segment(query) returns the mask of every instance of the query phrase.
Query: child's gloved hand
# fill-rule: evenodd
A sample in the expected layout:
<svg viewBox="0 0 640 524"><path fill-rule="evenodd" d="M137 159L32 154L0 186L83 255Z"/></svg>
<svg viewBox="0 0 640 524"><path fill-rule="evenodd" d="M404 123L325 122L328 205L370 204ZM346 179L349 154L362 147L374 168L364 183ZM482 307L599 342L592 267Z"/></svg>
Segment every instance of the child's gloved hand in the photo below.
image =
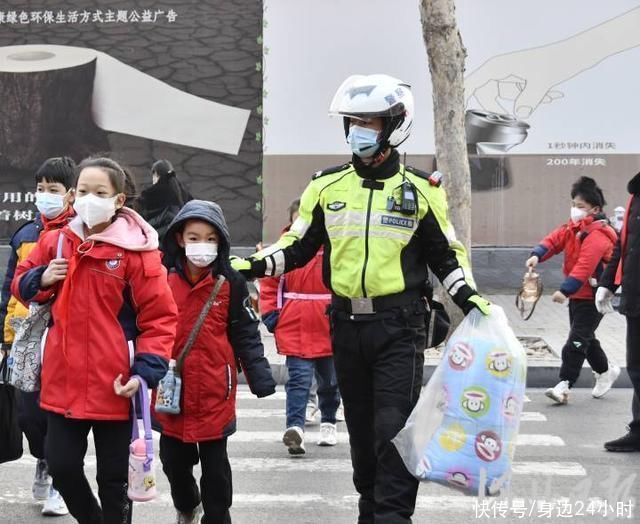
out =
<svg viewBox="0 0 640 524"><path fill-rule="evenodd" d="M527 268L531 268L531 269L535 268L539 261L539 257L535 255L534 255L527 259L527 260L525 264Z"/></svg>
<svg viewBox="0 0 640 524"><path fill-rule="evenodd" d="M597 288L595 299L595 304L598 312L604 315L609 313L613 313L614 309L612 303L614 293L606 287L601 286Z"/></svg>
<svg viewBox="0 0 640 524"><path fill-rule="evenodd" d="M490 316L490 311L491 303L479 295L475 294L470 296L465 302L462 307L463 312L467 315L473 308L477 309L485 316Z"/></svg>

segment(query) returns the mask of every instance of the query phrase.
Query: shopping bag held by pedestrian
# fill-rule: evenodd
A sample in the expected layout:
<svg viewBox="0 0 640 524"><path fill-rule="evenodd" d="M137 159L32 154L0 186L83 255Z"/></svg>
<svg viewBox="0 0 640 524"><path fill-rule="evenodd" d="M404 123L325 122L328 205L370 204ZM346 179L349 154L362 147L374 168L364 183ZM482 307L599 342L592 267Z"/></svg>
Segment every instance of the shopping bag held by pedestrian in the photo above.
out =
<svg viewBox="0 0 640 524"><path fill-rule="evenodd" d="M8 356L4 356L0 362L0 463L8 462L19 459L22 455L23 451L22 442L23 442L22 435L18 422L17 408L15 390L8 382L8 376L9 372L8 363Z"/></svg>
<svg viewBox="0 0 640 524"><path fill-rule="evenodd" d="M130 446L129 462L128 485L127 495L131 501L143 502L152 500L156 495L156 485L153 442L153 438L151 426L150 405L147 383L139 376L135 375L131 378L138 379L140 386L136 394L132 399L132 438ZM140 438L136 410L136 398L141 411L144 428L144 437Z"/></svg>
<svg viewBox="0 0 640 524"><path fill-rule="evenodd" d="M16 327L14 339L11 350L12 358L12 365L11 384L21 391L32 392L40 390L41 354L41 346L43 337L51 319L51 306L54 298L43 304L31 303L26 317L20 321ZM59 232L56 258L62 258L62 245L64 238L63 234Z"/></svg>
<svg viewBox="0 0 640 524"><path fill-rule="evenodd" d="M208 314L225 280L224 275L219 275L210 295L193 327L185 345L180 354L175 362L171 362L167 373L159 382L156 395L155 408L156 412L176 415L180 413L181 377L181 371L184 361L189 353Z"/></svg>
<svg viewBox="0 0 640 524"><path fill-rule="evenodd" d="M496 494L508 486L524 398L526 379L526 353L509 326L505 313L499 306L493 305L491 315L485 316L475 309L468 314L449 339L442 359L421 395L405 426L393 440L409 472L420 480L437 482L463 491L468 494Z"/></svg>
<svg viewBox="0 0 640 524"><path fill-rule="evenodd" d="M524 277L522 286L516 297L516 306L520 312L521 316L525 321L530 319L541 296L543 291L543 285L540 275L530 267Z"/></svg>

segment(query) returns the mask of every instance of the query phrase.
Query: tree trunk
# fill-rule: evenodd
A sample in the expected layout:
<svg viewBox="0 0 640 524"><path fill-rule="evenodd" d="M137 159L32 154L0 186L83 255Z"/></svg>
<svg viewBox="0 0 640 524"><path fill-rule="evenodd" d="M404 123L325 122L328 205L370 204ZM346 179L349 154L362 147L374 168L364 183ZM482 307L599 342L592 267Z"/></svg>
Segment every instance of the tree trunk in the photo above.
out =
<svg viewBox="0 0 640 524"><path fill-rule="evenodd" d="M0 71L0 98L3 102L0 112L0 166L34 172L46 158L57 156L70 156L77 161L88 155L110 150L106 133L94 124L91 112L91 101L95 72L95 61L75 67L19 73Z"/></svg>
<svg viewBox="0 0 640 524"><path fill-rule="evenodd" d="M450 218L458 237L471 257L470 227L471 217L471 188L465 129L464 72L466 53L456 22L454 0L420 0L420 7L423 36L427 51L433 89L434 120L437 169L445 175L444 184L448 197ZM452 319L452 325L456 326L462 318L462 313L444 293L447 309Z"/></svg>

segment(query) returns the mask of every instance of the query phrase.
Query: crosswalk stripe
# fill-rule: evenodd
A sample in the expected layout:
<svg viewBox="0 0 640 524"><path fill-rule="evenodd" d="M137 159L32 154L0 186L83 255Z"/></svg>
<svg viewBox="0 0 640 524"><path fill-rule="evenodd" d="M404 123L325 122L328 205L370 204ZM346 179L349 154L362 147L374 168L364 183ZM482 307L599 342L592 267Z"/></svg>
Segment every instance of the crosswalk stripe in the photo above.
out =
<svg viewBox="0 0 640 524"><path fill-rule="evenodd" d="M240 430L229 437L229 443L264 443L281 442L283 431L244 431ZM559 436L544 434L519 434L516 443L517 446L546 446L556 447L565 446L564 440ZM314 443L318 441L320 437L320 433L316 431L305 432L305 441ZM336 436L339 444L348 444L348 432L339 430ZM160 437L160 433L153 431L153 438L154 442L158 442ZM93 435L89 434L89 440L93 441Z"/></svg>
<svg viewBox="0 0 640 524"><path fill-rule="evenodd" d="M281 440L283 432L273 431L238 431L228 439L231 442L272 442ZM542 434L519 434L516 443L519 446L565 446L564 441L558 436ZM316 442L320 436L320 432L305 432L305 440L309 442ZM338 443L348 443L348 434L345 432L337 432L337 437Z"/></svg>
<svg viewBox="0 0 640 524"><path fill-rule="evenodd" d="M230 457L231 466L233 471L240 472L314 472L341 473L352 473L351 461L346 459L268 458L258 458ZM520 462L516 461L513 465L513 474L518 475L557 476L586 476L586 470L577 462ZM6 464L5 467L33 467L36 463L36 459L30 456L25 456L18 460ZM85 467L94 468L96 464L96 456L88 455L85 459Z"/></svg>
<svg viewBox="0 0 640 524"><path fill-rule="evenodd" d="M241 408L236 410L237 417L243 419L252 418L256 418L260 419L265 418L285 418L285 411L284 406L280 409L260 408ZM523 412L521 418L521 422L543 422L547 420L546 416L544 414L537 412Z"/></svg>
<svg viewBox="0 0 640 524"><path fill-rule="evenodd" d="M285 493L279 494L257 493L233 493L233 509L257 509L275 508L279 509L303 507L309 509L313 507L320 508L330 507L337 510L341 509L353 511L357 504L358 496L354 494L341 496L328 496L317 493ZM461 494L451 494L447 495L418 495L416 502L416 510L431 510L430 513L453 512L477 512L482 506L482 502L478 497ZM566 498L530 500L518 497L508 499L509 507L534 508L555 507L567 502ZM30 491L23 489L17 490L5 490L0 493L0 504L9 504L32 505L33 499ZM149 502L134 504L134 514L142 508L147 506L158 507L173 507L170 494L163 490L155 499ZM601 498L591 497L584 504L592 503L597 504L606 503ZM506 502L505 499L486 498L484 502L490 506L493 500Z"/></svg>

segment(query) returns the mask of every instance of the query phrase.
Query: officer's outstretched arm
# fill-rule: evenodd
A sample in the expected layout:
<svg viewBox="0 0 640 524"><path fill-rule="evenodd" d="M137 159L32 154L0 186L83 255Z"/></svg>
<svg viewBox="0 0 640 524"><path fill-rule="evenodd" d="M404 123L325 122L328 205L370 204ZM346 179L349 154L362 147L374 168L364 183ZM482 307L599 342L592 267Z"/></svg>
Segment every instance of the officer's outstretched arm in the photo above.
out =
<svg viewBox="0 0 640 524"><path fill-rule="evenodd" d="M457 240L454 229L448 218L448 207L444 189L433 187L426 196L429 208L420 225L420 235L423 239L423 243L427 262L431 270L441 282L453 300L466 314L473 308L480 309L484 314L488 314L488 302L478 296L469 261L466 251L461 242Z"/></svg>
<svg viewBox="0 0 640 524"><path fill-rule="evenodd" d="M302 194L299 211L299 215L289 230L274 244L252 255L246 260L233 264L236 269L251 277L278 276L294 269L302 267L310 261L325 241L326 235L323 210L319 203L319 194L317 188L312 182Z"/></svg>

